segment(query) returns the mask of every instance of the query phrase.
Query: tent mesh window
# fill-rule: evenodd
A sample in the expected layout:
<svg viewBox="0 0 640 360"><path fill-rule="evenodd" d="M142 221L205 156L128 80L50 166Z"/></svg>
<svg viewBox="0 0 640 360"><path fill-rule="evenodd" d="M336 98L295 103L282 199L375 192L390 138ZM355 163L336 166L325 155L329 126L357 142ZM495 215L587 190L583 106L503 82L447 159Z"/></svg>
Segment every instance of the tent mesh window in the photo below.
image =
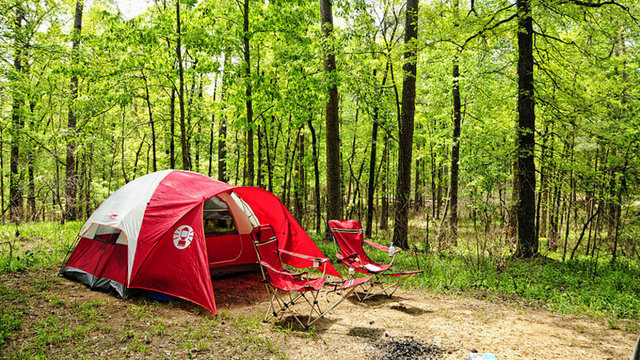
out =
<svg viewBox="0 0 640 360"><path fill-rule="evenodd" d="M109 244L115 244L120 236L121 232L119 229L108 226L102 225L98 225L98 227L93 238L95 240Z"/></svg>
<svg viewBox="0 0 640 360"><path fill-rule="evenodd" d="M238 232L231 212L227 204L218 197L214 197L204 202L203 215L203 224L205 235L206 237L219 235L234 234L238 234Z"/></svg>

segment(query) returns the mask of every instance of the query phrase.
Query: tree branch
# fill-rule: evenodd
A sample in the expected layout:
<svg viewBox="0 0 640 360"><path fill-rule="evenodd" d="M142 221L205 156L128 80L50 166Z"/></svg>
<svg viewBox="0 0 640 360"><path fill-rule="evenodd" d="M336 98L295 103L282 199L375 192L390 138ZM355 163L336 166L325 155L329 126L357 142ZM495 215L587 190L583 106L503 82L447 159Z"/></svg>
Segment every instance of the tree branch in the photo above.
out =
<svg viewBox="0 0 640 360"><path fill-rule="evenodd" d="M494 29L501 25L510 21L517 17L517 13L515 13L509 17L498 22L489 27L487 27L481 30L477 33L473 35L466 39L464 43L462 44L461 48L463 48L472 40L484 34L484 33ZM490 23L492 22L494 18L493 18L488 22Z"/></svg>
<svg viewBox="0 0 640 360"><path fill-rule="evenodd" d="M569 2L580 6L592 8L599 8L603 6L610 5L616 6L620 8L626 12L637 25L639 23L638 19L632 15L629 7L612 0L608 1L594 2L588 1L574 0L570 0Z"/></svg>

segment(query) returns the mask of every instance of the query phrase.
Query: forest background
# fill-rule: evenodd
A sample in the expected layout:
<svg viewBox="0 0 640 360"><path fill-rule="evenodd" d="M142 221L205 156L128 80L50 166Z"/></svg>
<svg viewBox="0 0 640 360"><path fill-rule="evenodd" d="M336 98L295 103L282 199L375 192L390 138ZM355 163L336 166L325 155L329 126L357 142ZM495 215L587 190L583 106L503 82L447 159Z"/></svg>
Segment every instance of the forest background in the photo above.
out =
<svg viewBox="0 0 640 360"><path fill-rule="evenodd" d="M638 46L640 5L634 1L563 0L405 1L383 0L332 1L256 0L156 1L141 14L128 19L112 1L4 1L0 2L0 207L4 240L25 235L33 222L72 222L84 219L118 187L146 173L169 168L192 170L232 184L260 186L278 195L305 229L322 237L327 218L360 218L368 236L382 238L412 250L418 267L431 266L430 277L441 263L448 267L438 285L447 288L493 288L526 296L533 281L512 257L539 259L539 277L577 276L562 286L545 284L530 291L531 298L546 299L550 285L561 293L572 287L585 294L579 305L623 317L640 317L639 285L640 259L638 191L640 122L638 118L640 80ZM4 256L9 271L29 261L28 248L18 256ZM586 288L588 280L595 290L608 283L602 303L593 303ZM462 268L469 277L455 282L451 276Z"/></svg>

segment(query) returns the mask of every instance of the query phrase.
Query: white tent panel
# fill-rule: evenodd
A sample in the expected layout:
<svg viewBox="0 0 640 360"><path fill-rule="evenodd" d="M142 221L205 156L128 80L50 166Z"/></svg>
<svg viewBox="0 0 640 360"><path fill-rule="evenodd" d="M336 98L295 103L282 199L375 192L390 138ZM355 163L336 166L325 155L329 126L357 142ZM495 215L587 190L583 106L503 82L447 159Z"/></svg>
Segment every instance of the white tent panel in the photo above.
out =
<svg viewBox="0 0 640 360"><path fill-rule="evenodd" d="M104 225L119 229L122 231L118 239L117 243L128 243L128 275L130 278L133 261L137 246L138 237L147 205L159 184L172 170L165 170L142 176L134 181L128 183L116 191L99 206L93 213L84 225L80 233L88 235L92 231L94 236L97 228L91 224L97 224Z"/></svg>

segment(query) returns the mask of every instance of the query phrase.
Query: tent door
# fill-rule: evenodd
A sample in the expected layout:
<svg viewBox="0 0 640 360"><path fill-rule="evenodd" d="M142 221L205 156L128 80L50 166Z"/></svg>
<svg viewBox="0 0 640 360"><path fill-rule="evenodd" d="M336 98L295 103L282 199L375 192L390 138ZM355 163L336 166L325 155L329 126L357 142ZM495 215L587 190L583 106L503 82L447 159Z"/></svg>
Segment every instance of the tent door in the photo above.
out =
<svg viewBox="0 0 640 360"><path fill-rule="evenodd" d="M209 262L209 266L211 267L228 263L232 263L239 258L243 250L243 245L238 231L236 222L229 207L226 202L216 196L206 201L203 206L203 224Z"/></svg>

